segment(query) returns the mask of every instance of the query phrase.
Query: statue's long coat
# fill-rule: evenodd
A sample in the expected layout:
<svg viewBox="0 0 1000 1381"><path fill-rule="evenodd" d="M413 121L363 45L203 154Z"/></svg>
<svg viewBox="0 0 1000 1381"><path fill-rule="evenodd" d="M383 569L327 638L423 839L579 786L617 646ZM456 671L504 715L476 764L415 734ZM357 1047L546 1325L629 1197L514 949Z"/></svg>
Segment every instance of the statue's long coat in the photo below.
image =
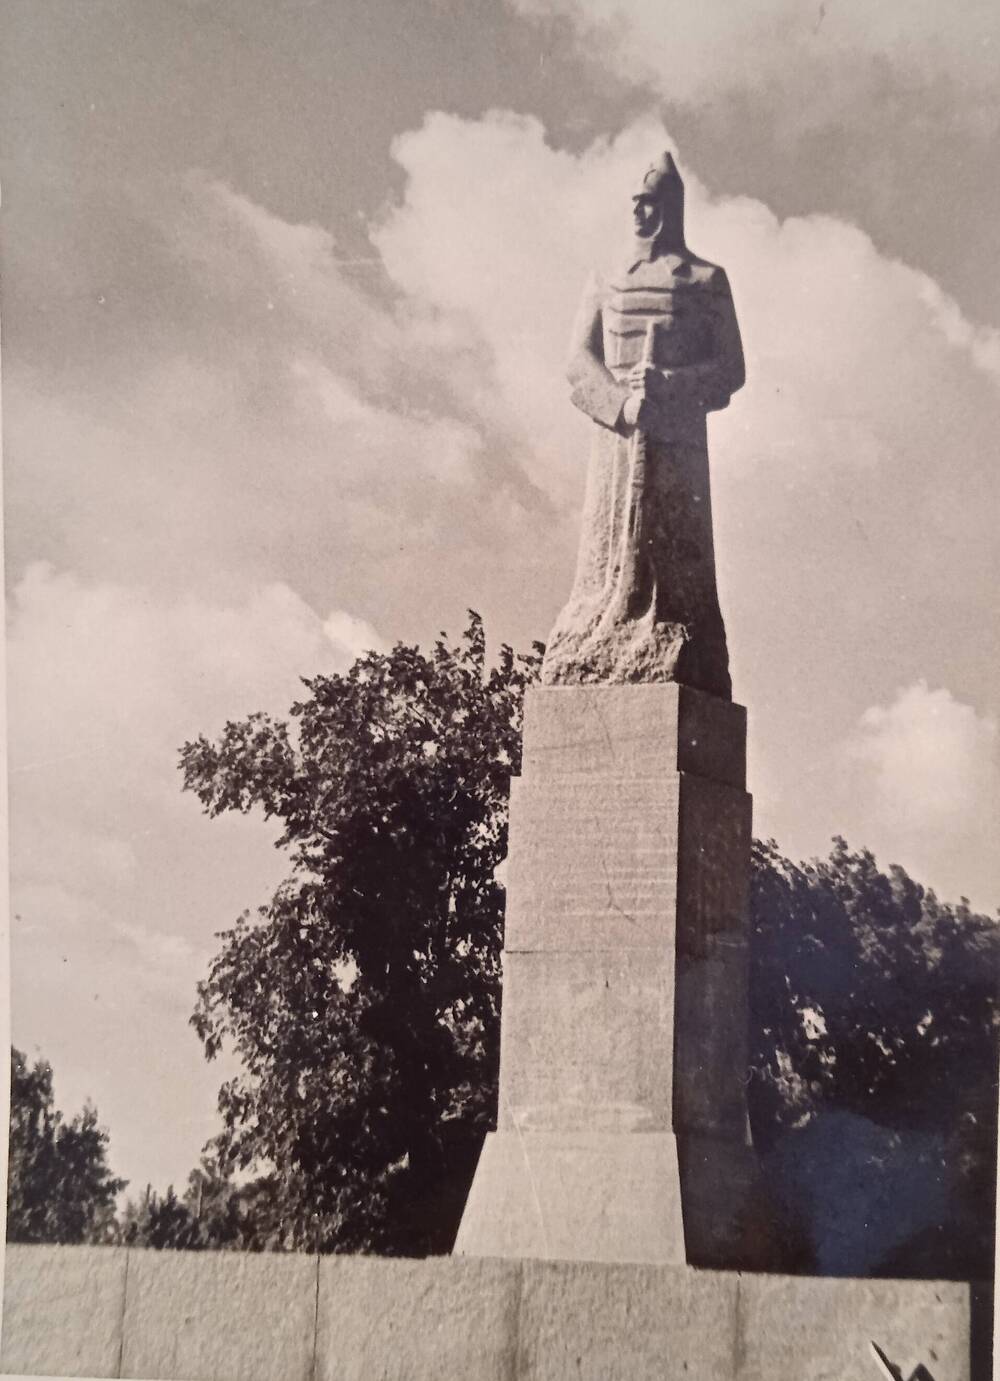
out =
<svg viewBox="0 0 1000 1381"><path fill-rule="evenodd" d="M542 677L547 683L677 681L728 699L731 693L725 633L717 596L706 431L706 412L725 406L744 380L742 347L727 278L722 270L685 251L641 260L607 282L594 277L586 288L574 328L569 370L573 402L598 424L588 474L577 571L572 593L550 636ZM631 434L621 415L631 370L644 358L651 351L653 365L671 377L672 402L657 412L643 434Z"/></svg>

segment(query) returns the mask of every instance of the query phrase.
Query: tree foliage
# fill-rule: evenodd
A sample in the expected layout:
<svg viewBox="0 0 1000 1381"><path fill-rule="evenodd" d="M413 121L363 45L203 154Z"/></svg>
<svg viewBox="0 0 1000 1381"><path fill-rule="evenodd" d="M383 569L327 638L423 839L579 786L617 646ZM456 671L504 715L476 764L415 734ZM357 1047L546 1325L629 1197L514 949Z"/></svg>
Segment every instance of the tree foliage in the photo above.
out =
<svg viewBox="0 0 1000 1381"><path fill-rule="evenodd" d="M458 645L367 654L345 675L315 678L287 724L259 715L227 726L217 744L201 739L183 749L184 780L210 814L257 809L281 821L292 870L268 906L224 933L192 1018L209 1058L232 1042L243 1071L221 1089L212 1223L200 1227L200 1243L396 1252L446 1250L451 1244L482 1135L495 1122L503 894L493 872L506 853L508 778L519 770L522 697L540 662L503 649L496 668L486 667L482 624L475 614ZM750 1089L755 1137L766 1154L793 1147L822 1174L812 1143L828 1155L862 1127L857 1175L875 1185L900 1233L906 1225L892 1181L902 1152L913 1148L972 1205L989 1201L994 1150L1000 932L994 920L941 902L895 866L882 873L873 856L836 839L829 859L794 865L772 843L753 845ZM236 1189L233 1175L251 1175L250 1189Z"/></svg>
<svg viewBox="0 0 1000 1381"><path fill-rule="evenodd" d="M115 1199L128 1183L113 1176L107 1164L108 1135L98 1124L97 1110L89 1105L69 1121L54 1107L52 1067L42 1059L31 1065L21 1051L12 1047L7 1207L7 1238L13 1242L98 1243L114 1240Z"/></svg>
<svg viewBox="0 0 1000 1381"><path fill-rule="evenodd" d="M754 1049L752 1062L770 1099L770 1120L776 1129L792 1125L823 1104L867 1115L875 1108L883 1121L919 1126L953 1116L979 1102L994 1082L1000 1015L1000 927L994 919L973 912L965 901L956 906L945 904L894 864L883 873L869 850L853 851L838 837L828 859L797 865L780 855L774 842L754 844L752 907L754 974L752 994Z"/></svg>
<svg viewBox="0 0 1000 1381"><path fill-rule="evenodd" d="M259 714L227 726L217 744L202 738L182 749L184 782L211 815L257 808L283 822L279 845L289 851L291 871L268 905L221 935L221 947L200 990L192 1020L209 1058L230 1040L243 1070L220 1090L220 1157L239 1170L274 1171L283 1241L292 1247L409 1252L447 1249L482 1134L495 1116L503 891L494 874L506 851L508 778L519 769L522 691L537 672L538 654L518 657L504 646L495 666L487 667L482 622L475 614L457 645L439 641L428 655L409 645L361 657L347 673L307 680L308 698L292 707L292 724Z"/></svg>
<svg viewBox="0 0 1000 1381"><path fill-rule="evenodd" d="M293 1245L292 1235L286 1231L283 1219L279 1177L273 1173L238 1182L230 1160L220 1157L213 1147L188 1178L187 1187L180 1197L171 1185L164 1196L158 1194L148 1185L141 1200L127 1202L119 1223L119 1240L125 1245L163 1249L256 1251L284 1249Z"/></svg>
<svg viewBox="0 0 1000 1381"><path fill-rule="evenodd" d="M894 865L882 872L870 850L853 851L838 837L827 859L796 865L780 855L774 843L755 842L752 893L751 1063L754 1074L752 1108L756 1141L766 1151L778 1146L781 1174L816 1178L817 1215L826 1211L818 1201L836 1195L829 1179L832 1162L857 1158L847 1176L867 1180L867 1193L855 1197L860 1221L855 1230L875 1242L872 1218L882 1211L886 1253L896 1231L900 1248L909 1223L924 1230L923 1258L912 1244L892 1261L896 1274L933 1266L937 1273L989 1273L992 1251L990 1206L995 1196L997 1074L1000 1030L1000 927L996 919L973 912L966 901L948 906ZM825 1265L838 1256L859 1269L855 1243L839 1242ZM841 1201L836 1231L844 1234L846 1205ZM792 1165L797 1154L812 1165Z"/></svg>

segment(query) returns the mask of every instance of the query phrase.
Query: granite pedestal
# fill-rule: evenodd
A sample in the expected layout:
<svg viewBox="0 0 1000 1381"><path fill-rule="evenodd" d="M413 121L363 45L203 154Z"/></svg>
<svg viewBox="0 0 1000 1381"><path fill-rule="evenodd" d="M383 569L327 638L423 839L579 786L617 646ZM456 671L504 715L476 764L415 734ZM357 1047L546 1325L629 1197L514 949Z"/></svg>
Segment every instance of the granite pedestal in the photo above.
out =
<svg viewBox="0 0 1000 1381"><path fill-rule="evenodd" d="M767 1265L766 1227L746 1113L748 903L752 801L745 791L746 716L742 707L674 684L541 687L530 690L526 700L522 776L512 782L498 1129L486 1139L455 1247L459 1254L750 1267Z"/></svg>

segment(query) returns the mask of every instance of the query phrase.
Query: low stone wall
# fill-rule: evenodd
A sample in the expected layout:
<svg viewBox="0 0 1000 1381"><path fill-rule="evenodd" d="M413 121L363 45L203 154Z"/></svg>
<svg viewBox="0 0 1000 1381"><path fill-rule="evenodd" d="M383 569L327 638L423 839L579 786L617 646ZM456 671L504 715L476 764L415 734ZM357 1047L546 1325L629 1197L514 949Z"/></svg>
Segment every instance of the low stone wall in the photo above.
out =
<svg viewBox="0 0 1000 1381"><path fill-rule="evenodd" d="M976 1339L976 1294L967 1284L780 1277L666 1267L458 1258L419 1260L12 1246L7 1249L1 1364L5 1374L172 1379L176 1381L502 1381L818 1381L879 1381L869 1342L874 1339L907 1377L921 1363L934 1381L987 1381L989 1347Z"/></svg>

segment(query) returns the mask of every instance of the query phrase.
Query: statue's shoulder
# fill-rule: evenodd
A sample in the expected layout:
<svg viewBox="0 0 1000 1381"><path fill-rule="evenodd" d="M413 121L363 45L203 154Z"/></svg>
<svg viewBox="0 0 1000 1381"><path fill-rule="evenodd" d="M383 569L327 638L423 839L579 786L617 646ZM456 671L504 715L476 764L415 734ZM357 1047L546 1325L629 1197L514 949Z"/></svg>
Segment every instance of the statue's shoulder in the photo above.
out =
<svg viewBox="0 0 1000 1381"><path fill-rule="evenodd" d="M608 274L596 268L589 273L583 285L581 306L593 305L598 308L606 299L610 290Z"/></svg>
<svg viewBox="0 0 1000 1381"><path fill-rule="evenodd" d="M723 293L729 291L728 279L725 271L722 267L700 257L689 251L687 258L688 277L691 283L707 291Z"/></svg>
<svg viewBox="0 0 1000 1381"><path fill-rule="evenodd" d="M587 277L585 290L595 295L605 294L608 290L610 278L609 270L605 267L599 267L591 270Z"/></svg>

